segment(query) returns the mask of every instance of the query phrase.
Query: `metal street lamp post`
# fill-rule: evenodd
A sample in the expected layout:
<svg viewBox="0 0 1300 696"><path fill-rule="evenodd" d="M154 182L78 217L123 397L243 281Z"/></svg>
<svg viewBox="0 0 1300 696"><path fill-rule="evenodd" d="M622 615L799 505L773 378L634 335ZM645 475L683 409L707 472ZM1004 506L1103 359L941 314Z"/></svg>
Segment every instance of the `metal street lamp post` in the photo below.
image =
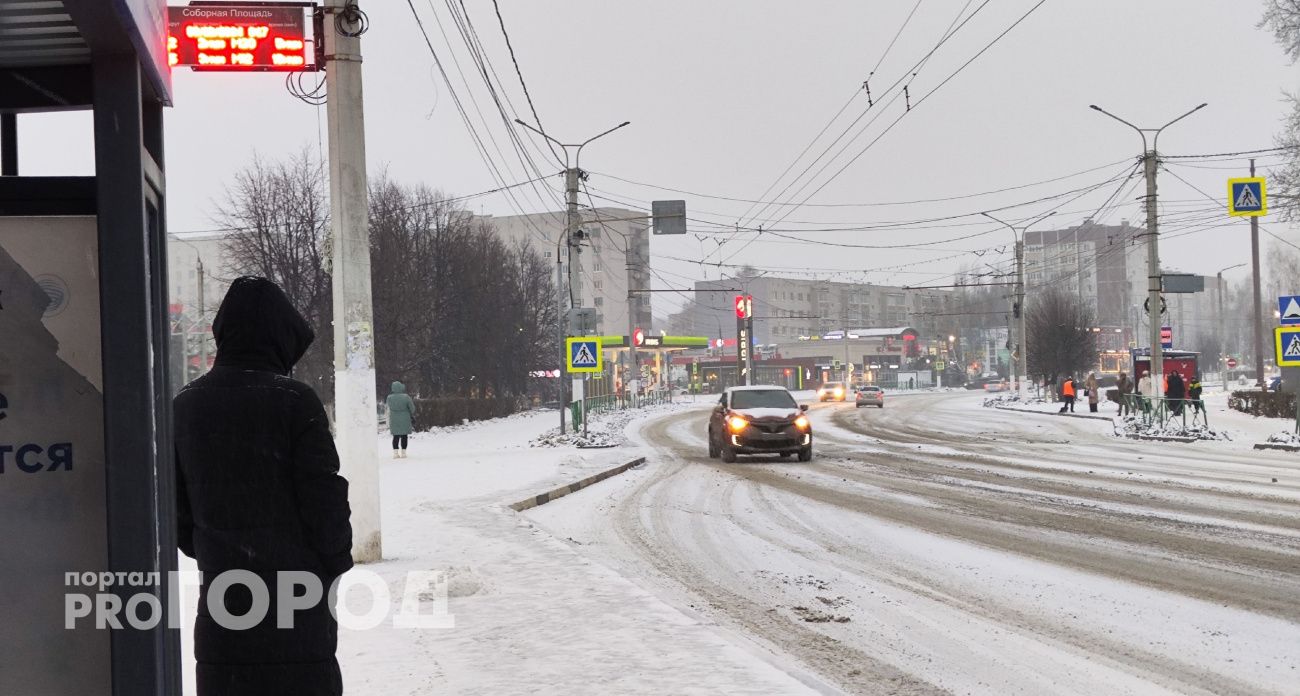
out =
<svg viewBox="0 0 1300 696"><path fill-rule="evenodd" d="M1158 249L1157 202L1157 186L1156 177L1158 165L1157 147L1159 134L1168 127L1205 107L1205 102L1158 128L1141 128L1095 105L1089 107L1139 132L1143 142L1143 161L1146 184L1146 204L1148 247L1148 312L1155 312L1157 319L1160 315L1162 283ZM1162 322L1152 319L1150 323L1150 372L1153 396L1162 396L1163 352L1160 333ZM1147 133L1154 133L1148 148Z"/></svg>

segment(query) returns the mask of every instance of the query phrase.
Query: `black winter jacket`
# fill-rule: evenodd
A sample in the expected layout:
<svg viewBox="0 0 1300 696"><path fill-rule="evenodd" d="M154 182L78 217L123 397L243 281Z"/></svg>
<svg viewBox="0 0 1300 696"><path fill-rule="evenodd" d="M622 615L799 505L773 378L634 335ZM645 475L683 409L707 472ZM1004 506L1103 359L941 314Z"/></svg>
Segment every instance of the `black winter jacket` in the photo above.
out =
<svg viewBox="0 0 1300 696"><path fill-rule="evenodd" d="M212 372L188 384L174 400L180 548L196 560L203 575L199 616L194 630L199 695L341 694L341 677L335 656L338 629L325 601L296 614L293 629L276 628L276 571L306 571L318 577L325 588L352 565L347 481L339 475L339 462L323 405L311 388L287 376L315 336L278 286L261 278L238 278L232 285L212 325L218 352ZM219 573L241 569L260 575L272 592L271 610L265 622L249 630L231 630L215 623L207 609L207 587ZM237 589L226 594L226 607L235 616L247 611L250 595Z"/></svg>
<svg viewBox="0 0 1300 696"><path fill-rule="evenodd" d="M1186 398L1186 389L1185 384L1180 375L1176 373L1171 373L1168 378L1167 383L1167 390L1166 397L1170 399L1182 399Z"/></svg>

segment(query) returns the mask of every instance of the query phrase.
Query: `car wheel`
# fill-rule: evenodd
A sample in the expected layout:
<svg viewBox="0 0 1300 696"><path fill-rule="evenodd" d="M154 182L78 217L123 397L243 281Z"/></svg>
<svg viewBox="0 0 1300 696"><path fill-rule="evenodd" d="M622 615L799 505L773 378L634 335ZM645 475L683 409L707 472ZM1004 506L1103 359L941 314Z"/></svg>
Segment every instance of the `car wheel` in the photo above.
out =
<svg viewBox="0 0 1300 696"><path fill-rule="evenodd" d="M735 463L737 460L737 455L735 449L732 447L724 444L721 449L721 458L724 463Z"/></svg>
<svg viewBox="0 0 1300 696"><path fill-rule="evenodd" d="M709 458L716 459L721 455L714 435L711 430L708 436L708 454Z"/></svg>
<svg viewBox="0 0 1300 696"><path fill-rule="evenodd" d="M812 456L813 454L811 445L803 448L798 452L798 461L803 462L808 462L812 460Z"/></svg>
<svg viewBox="0 0 1300 696"><path fill-rule="evenodd" d="M885 408L884 407L884 404L882 403L877 406L881 409Z"/></svg>

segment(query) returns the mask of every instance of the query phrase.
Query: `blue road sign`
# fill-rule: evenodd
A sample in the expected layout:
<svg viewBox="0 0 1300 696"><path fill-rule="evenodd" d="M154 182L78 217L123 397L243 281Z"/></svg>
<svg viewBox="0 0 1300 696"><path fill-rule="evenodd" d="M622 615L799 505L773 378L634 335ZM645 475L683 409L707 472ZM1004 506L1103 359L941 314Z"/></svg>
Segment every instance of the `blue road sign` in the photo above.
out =
<svg viewBox="0 0 1300 696"><path fill-rule="evenodd" d="M597 373L603 371L603 361L602 342L599 337L575 337L566 339L567 351L567 371L571 373Z"/></svg>
<svg viewBox="0 0 1300 696"><path fill-rule="evenodd" d="M1300 296L1283 296L1278 298L1279 314L1279 320L1282 325L1300 325Z"/></svg>
<svg viewBox="0 0 1300 696"><path fill-rule="evenodd" d="M1276 350L1275 359L1276 365L1280 367L1295 367L1300 366L1300 327L1275 327L1275 346Z"/></svg>
<svg viewBox="0 0 1300 696"><path fill-rule="evenodd" d="M1265 181L1264 177L1241 178L1229 179L1228 183L1229 191L1229 215L1234 216L1262 216L1267 213Z"/></svg>

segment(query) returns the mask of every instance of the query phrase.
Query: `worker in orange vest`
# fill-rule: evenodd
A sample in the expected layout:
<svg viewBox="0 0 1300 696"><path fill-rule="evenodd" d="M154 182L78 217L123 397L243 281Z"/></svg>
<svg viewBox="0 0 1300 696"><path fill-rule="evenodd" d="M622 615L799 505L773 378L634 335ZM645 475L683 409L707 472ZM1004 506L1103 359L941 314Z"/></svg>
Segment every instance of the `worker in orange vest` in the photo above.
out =
<svg viewBox="0 0 1300 696"><path fill-rule="evenodd" d="M1073 377L1067 377L1063 383L1061 389L1061 395L1063 404L1059 412L1064 414L1067 410L1074 413L1074 404L1076 395L1075 383Z"/></svg>

